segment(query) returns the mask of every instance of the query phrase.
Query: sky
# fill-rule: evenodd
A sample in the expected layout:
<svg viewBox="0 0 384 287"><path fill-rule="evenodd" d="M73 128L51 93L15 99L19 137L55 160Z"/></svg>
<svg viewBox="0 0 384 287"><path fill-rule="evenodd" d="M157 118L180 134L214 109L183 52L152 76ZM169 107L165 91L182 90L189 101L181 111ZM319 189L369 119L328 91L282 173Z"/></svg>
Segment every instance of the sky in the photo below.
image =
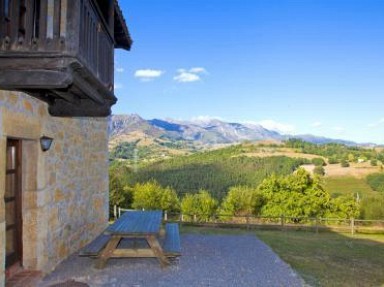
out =
<svg viewBox="0 0 384 287"><path fill-rule="evenodd" d="M118 98L117 104L112 108L113 114L127 114L136 113L147 120L155 118L184 120L215 118L230 122L258 123L267 128L286 134L309 134L356 141L360 143L370 142L384 145L384 0L120 0L119 2L133 40L131 51L115 50L115 93Z"/></svg>

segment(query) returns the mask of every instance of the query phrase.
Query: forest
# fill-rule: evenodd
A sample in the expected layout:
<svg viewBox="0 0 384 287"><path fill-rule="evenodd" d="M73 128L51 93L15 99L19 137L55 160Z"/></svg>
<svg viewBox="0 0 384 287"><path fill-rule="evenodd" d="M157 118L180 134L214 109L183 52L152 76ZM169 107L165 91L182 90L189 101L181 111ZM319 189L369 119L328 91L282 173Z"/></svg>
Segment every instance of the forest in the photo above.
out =
<svg viewBox="0 0 384 287"><path fill-rule="evenodd" d="M380 173L368 175L367 182L375 192L374 196L359 198L353 193L334 196L325 188L323 172L311 174L299 167L304 164L314 163L318 168L327 165L327 161L319 157L311 160L299 157L277 156L260 157L248 156L249 153L266 146L247 143L224 148L181 156L142 165L135 169L124 161L112 161L110 168L110 204L131 208L162 209L170 211L181 211L186 214L199 214L206 217L218 212L234 215L288 216L293 217L322 217L384 219L384 174ZM374 150L330 144L320 146L291 140L285 143L285 147L300 150L301 153L310 152L328 159L332 157L347 161L356 160L364 156L370 160L381 158L381 153ZM282 146L271 146L278 149Z"/></svg>

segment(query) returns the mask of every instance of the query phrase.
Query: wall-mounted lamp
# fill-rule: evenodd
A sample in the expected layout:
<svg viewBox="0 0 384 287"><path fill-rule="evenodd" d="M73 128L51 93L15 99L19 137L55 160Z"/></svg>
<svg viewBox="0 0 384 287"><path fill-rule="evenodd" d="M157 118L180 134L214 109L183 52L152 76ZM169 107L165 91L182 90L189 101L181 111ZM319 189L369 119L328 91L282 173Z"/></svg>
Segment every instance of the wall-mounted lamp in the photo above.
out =
<svg viewBox="0 0 384 287"><path fill-rule="evenodd" d="M50 148L53 141L53 138L48 137L46 136L42 136L40 139L40 145L43 152L48 151Z"/></svg>

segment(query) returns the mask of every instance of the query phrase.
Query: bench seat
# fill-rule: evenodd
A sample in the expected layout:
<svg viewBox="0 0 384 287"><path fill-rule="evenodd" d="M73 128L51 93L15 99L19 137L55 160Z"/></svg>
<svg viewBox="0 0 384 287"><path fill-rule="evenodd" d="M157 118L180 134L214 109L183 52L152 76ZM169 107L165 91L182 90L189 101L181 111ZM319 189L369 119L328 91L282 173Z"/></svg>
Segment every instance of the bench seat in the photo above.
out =
<svg viewBox="0 0 384 287"><path fill-rule="evenodd" d="M171 257L180 256L181 254L181 247L180 240L179 225L176 223L167 223L165 226L165 238L163 244L163 248L164 252L167 257Z"/></svg>
<svg viewBox="0 0 384 287"><path fill-rule="evenodd" d="M99 255L106 245L112 236L108 235L102 233L95 239L87 245L79 252L79 256L83 256L96 257Z"/></svg>

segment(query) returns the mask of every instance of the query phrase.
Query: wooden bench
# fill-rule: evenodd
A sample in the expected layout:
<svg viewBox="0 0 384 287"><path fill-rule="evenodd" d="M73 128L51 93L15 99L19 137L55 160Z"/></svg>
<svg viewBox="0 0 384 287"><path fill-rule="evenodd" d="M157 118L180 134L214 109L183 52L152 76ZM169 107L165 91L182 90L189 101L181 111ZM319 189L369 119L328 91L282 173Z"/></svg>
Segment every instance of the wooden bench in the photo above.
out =
<svg viewBox="0 0 384 287"><path fill-rule="evenodd" d="M112 237L109 235L105 235L107 234L102 233L95 239L87 245L79 252L79 256L85 256L94 257L98 257L101 252L104 248L110 239Z"/></svg>
<svg viewBox="0 0 384 287"><path fill-rule="evenodd" d="M167 223L165 226L165 238L163 244L163 249L167 257L173 257L180 256L181 254L181 247L180 240L179 225L176 223Z"/></svg>

